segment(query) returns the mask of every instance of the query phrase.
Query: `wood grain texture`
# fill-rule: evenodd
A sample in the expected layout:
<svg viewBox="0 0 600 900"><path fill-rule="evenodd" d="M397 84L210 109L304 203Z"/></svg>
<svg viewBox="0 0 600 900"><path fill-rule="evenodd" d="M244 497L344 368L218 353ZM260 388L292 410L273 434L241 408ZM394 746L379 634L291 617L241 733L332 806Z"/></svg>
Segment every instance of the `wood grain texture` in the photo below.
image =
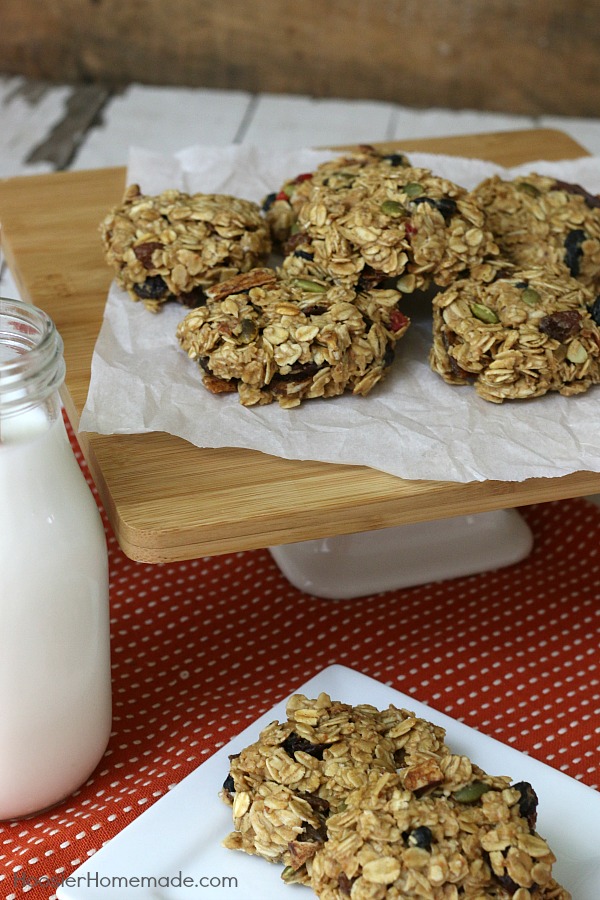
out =
<svg viewBox="0 0 600 900"><path fill-rule="evenodd" d="M406 481L365 467L341 466L309 461L290 461L240 449L202 449L163 433L140 435L80 435L82 447L121 548L133 559L149 562L177 560L403 524L600 492L600 474L580 472L558 479L534 479L521 483L490 482L462 484L427 481ZM59 173L0 181L0 213L6 257L23 297L49 311L64 339L67 370L64 399L71 420L76 428L89 386L91 356L100 326L111 275L102 258L97 225L107 209L120 200L124 184L124 168ZM538 130L404 142L401 148L486 158L506 165L538 158L559 159L582 155L581 147L561 132Z"/></svg>
<svg viewBox="0 0 600 900"><path fill-rule="evenodd" d="M240 89L255 92L296 93L315 96L378 99L409 106L482 109L534 115L545 114L595 116L600 105L600 20L595 0L528 0L524 3L507 0L304 0L300 3L283 0L179 0L173 5L160 0L73 0L2 0L0 7L0 50L3 71L35 78L113 84L134 82Z"/></svg>

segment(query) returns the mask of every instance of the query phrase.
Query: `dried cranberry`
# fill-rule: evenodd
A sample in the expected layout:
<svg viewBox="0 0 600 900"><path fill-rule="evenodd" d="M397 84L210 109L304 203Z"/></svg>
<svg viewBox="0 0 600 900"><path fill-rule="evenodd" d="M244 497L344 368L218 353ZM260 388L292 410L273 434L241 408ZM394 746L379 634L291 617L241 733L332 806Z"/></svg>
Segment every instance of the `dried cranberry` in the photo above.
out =
<svg viewBox="0 0 600 900"><path fill-rule="evenodd" d="M582 244L586 237L585 232L581 229L573 229L566 237L564 242L565 254L564 261L570 272L573 277L578 277L580 270L580 265L581 257L583 253Z"/></svg>
<svg viewBox="0 0 600 900"><path fill-rule="evenodd" d="M142 299L162 299L168 292L168 288L163 278L159 275L149 276L143 283L134 285L132 290Z"/></svg>
<svg viewBox="0 0 600 900"><path fill-rule="evenodd" d="M322 760L324 752L331 745L326 743L322 744L314 744L292 731L289 736L284 741L281 746L290 757L294 759L294 754L299 751L304 752L318 760Z"/></svg>
<svg viewBox="0 0 600 900"><path fill-rule="evenodd" d="M390 315L390 327L392 332L397 332L403 329L409 324L409 320L403 313L396 309L393 309Z"/></svg>
<svg viewBox="0 0 600 900"><path fill-rule="evenodd" d="M158 249L162 249L163 245L159 242L147 242L132 248L136 257L146 269L150 269L153 267L152 256L153 252Z"/></svg>
<svg viewBox="0 0 600 900"><path fill-rule="evenodd" d="M577 310L562 310L549 315L542 318L539 325L539 331L560 342L564 342L579 332L581 325L581 313Z"/></svg>

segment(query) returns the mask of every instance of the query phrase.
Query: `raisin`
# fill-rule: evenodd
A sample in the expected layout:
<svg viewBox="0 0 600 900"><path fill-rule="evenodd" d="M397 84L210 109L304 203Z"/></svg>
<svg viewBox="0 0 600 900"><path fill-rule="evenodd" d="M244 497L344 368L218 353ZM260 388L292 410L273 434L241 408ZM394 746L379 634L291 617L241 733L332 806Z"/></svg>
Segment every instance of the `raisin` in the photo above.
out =
<svg viewBox="0 0 600 900"><path fill-rule="evenodd" d="M134 247L133 250L134 254L146 269L150 269L153 267L152 256L153 252L158 249L162 249L163 245L159 242L147 242Z"/></svg>
<svg viewBox="0 0 600 900"><path fill-rule="evenodd" d="M163 278L159 275L149 276L143 283L134 285L132 290L142 299L161 299L168 292L168 288Z"/></svg>
<svg viewBox="0 0 600 900"><path fill-rule="evenodd" d="M288 237L284 244L283 249L284 255L290 255L292 254L297 255L301 245L306 243L306 235L301 232L296 232Z"/></svg>
<svg viewBox="0 0 600 900"><path fill-rule="evenodd" d="M565 253L564 261L572 276L577 277L580 271L580 263L583 252L582 248L582 244L586 237L585 232L581 229L573 229L567 236L564 241Z"/></svg>
<svg viewBox="0 0 600 900"><path fill-rule="evenodd" d="M499 876L495 876L500 885L512 896L519 888L519 885L507 874Z"/></svg>
<svg viewBox="0 0 600 900"><path fill-rule="evenodd" d="M560 342L564 342L579 332L581 325L581 313L577 310L562 310L546 316L541 319L539 326L539 331Z"/></svg>
<svg viewBox="0 0 600 900"><path fill-rule="evenodd" d="M322 744L314 744L292 731L281 745L287 754L293 759L296 752L301 751L306 753L318 760L322 760L324 752L331 745L326 743Z"/></svg>
<svg viewBox="0 0 600 900"><path fill-rule="evenodd" d="M203 289L200 287L195 287L191 291L177 295L177 300L184 306L190 308L195 308L206 305L206 296Z"/></svg>
<svg viewBox="0 0 600 900"><path fill-rule="evenodd" d="M235 786L233 777L229 774L223 783L223 790L229 793L235 793Z"/></svg>
<svg viewBox="0 0 600 900"><path fill-rule="evenodd" d="M589 307L589 311L592 318L594 322L598 325L600 325L600 296L597 296L593 304Z"/></svg>
<svg viewBox="0 0 600 900"><path fill-rule="evenodd" d="M360 275L357 284L358 291L368 290L367 291L381 284L387 277L385 273L374 269L369 266L365 266Z"/></svg>
<svg viewBox="0 0 600 900"><path fill-rule="evenodd" d="M327 840L327 830L325 824L323 824L318 828L316 828L307 822L302 822L302 832L297 836L296 840L300 842L323 843Z"/></svg>
<svg viewBox="0 0 600 900"><path fill-rule="evenodd" d="M270 192L264 199L262 205L262 211L267 212L273 205L275 201L277 196L277 192Z"/></svg>
<svg viewBox="0 0 600 900"><path fill-rule="evenodd" d="M343 894L349 897L351 896L352 881L346 874L342 872L338 878L338 888L341 894Z"/></svg>
<svg viewBox="0 0 600 900"><path fill-rule="evenodd" d="M419 826L407 834L407 842L409 846L416 847L427 850L430 850L433 839L433 835L429 827L425 826Z"/></svg>
<svg viewBox="0 0 600 900"><path fill-rule="evenodd" d="M329 801L314 794L305 792L299 792L298 797L307 801L315 813L316 813L321 817L325 818L329 815L330 809Z"/></svg>
<svg viewBox="0 0 600 900"><path fill-rule="evenodd" d="M293 255L296 257L311 261L314 259L314 253L299 249L294 251Z"/></svg>
<svg viewBox="0 0 600 900"><path fill-rule="evenodd" d="M562 190L569 194L581 196L584 198L586 205L590 208L600 208L600 196L591 194L580 185L566 182L556 179L554 187L556 189Z"/></svg>
<svg viewBox="0 0 600 900"><path fill-rule="evenodd" d="M395 356L395 350L389 343L386 347L383 358L383 364L384 368L388 368L394 362Z"/></svg>
<svg viewBox="0 0 600 900"><path fill-rule="evenodd" d="M444 198L436 199L428 197L415 197L412 202L416 205L420 203L427 203L437 209L442 215L445 220L447 220L456 212L457 206L456 201L451 198Z"/></svg>
<svg viewBox="0 0 600 900"><path fill-rule="evenodd" d="M402 166L403 167L408 165L408 161L407 157L402 154L398 153L391 153L383 156L383 159L390 163L391 166L394 167Z"/></svg>
<svg viewBox="0 0 600 900"><path fill-rule="evenodd" d="M520 782L513 785L513 788L518 791L520 795L519 804L519 813L522 818L526 819L532 831L536 825L537 814L538 798L535 791L529 782Z"/></svg>

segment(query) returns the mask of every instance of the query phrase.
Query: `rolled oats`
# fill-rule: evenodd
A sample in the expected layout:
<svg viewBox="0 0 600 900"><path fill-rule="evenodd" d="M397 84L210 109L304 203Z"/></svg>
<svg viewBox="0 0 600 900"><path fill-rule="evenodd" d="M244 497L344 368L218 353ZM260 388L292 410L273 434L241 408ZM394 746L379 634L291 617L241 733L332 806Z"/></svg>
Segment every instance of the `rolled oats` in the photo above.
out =
<svg viewBox="0 0 600 900"><path fill-rule="evenodd" d="M173 299L191 308L203 302L205 289L236 274L245 272L265 261L271 249L270 232L257 204L240 198L217 194L188 194L175 190L168 190L156 196L143 195L138 185L131 185L126 191L122 202L101 221L100 232L106 260L114 270L117 282L135 300L141 300L148 309L157 312L165 302Z"/></svg>
<svg viewBox="0 0 600 900"><path fill-rule="evenodd" d="M567 396L575 395L600 382L600 327L589 313L595 297L583 284L562 271L545 268L518 269L509 267L489 284L466 278L458 281L433 299L433 344L429 359L432 368L451 384L473 383L478 394L485 399L499 404L505 400L534 398L553 390Z"/></svg>
<svg viewBox="0 0 600 900"><path fill-rule="evenodd" d="M284 408L296 407L305 399L333 397L348 391L365 396L383 378L392 360L395 345L407 330L410 321L398 309L399 292L387 289L356 290L335 285L331 281L287 278L267 269L257 269L208 289L206 305L190 312L178 326L177 337L182 349L204 369L203 383L212 392L237 391L242 404L248 406L276 401Z"/></svg>

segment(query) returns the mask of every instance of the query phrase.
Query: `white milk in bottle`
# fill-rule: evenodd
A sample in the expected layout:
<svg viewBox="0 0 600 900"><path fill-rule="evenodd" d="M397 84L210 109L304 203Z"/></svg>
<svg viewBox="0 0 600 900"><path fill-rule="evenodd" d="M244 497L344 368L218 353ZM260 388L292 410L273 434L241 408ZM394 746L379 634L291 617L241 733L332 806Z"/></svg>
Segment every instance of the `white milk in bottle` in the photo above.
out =
<svg viewBox="0 0 600 900"><path fill-rule="evenodd" d="M106 749L111 729L111 699L107 548L99 510L74 456L62 418L58 392L64 377L62 342L52 321L39 309L19 301L0 299L0 636L0 820L26 816L57 804L82 785L94 770Z"/></svg>

